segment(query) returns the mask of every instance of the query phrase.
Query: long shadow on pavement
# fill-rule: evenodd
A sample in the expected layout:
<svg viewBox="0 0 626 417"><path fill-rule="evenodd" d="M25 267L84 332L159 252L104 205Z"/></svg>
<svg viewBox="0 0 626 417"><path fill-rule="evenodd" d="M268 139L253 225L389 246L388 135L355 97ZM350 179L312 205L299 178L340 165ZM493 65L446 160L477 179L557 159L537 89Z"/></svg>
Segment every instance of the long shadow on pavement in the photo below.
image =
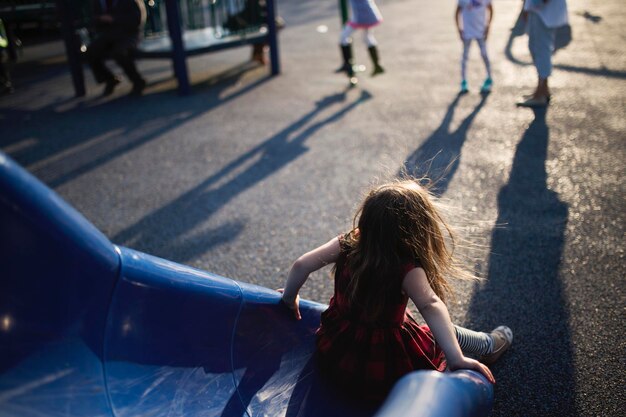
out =
<svg viewBox="0 0 626 417"><path fill-rule="evenodd" d="M564 235L568 217L568 205L559 200L557 194L547 188L545 164L549 139L549 129L546 123L546 110L536 110L534 119L523 135L517 147L508 183L500 191L498 197L499 214L492 236L487 282L476 290L470 303L465 326L486 330L501 324L508 324L514 332L513 348L493 367L497 379L493 416L545 416L549 415L576 416L574 370L574 358L567 306L563 286L559 276L564 243Z"/></svg>
<svg viewBox="0 0 626 417"><path fill-rule="evenodd" d="M315 107L299 119L276 134L227 164L223 168L180 196L169 204L148 215L133 225L120 232L111 239L117 243L159 256L164 256L177 262L185 262L205 252L213 246L234 239L244 226L240 221L230 222L215 229L197 231L200 224L208 219L221 208L238 195L284 167L308 151L305 141L322 127L335 122L362 103L370 99L371 95L363 90L359 98L345 105L331 115L304 128L315 116L328 107L346 100L345 92L328 96L315 103ZM296 134L301 128L305 129ZM243 167L243 171L236 173Z"/></svg>
<svg viewBox="0 0 626 417"><path fill-rule="evenodd" d="M213 109L241 96L269 80L269 76L262 77L223 97L223 93L237 85L241 76L251 69L250 65L240 65L227 70L204 83L205 89L202 94L180 97L170 92L145 95L141 98L121 97L102 102L99 98L78 102L74 108L62 110L66 103L53 103L35 111L21 110L6 108L0 110L0 119L6 124L0 143L5 152L53 188L60 186L192 120L205 114Z"/></svg>
<svg viewBox="0 0 626 417"><path fill-rule="evenodd" d="M400 177L407 175L416 178L428 177L434 181L431 190L437 196L443 195L446 191L459 166L461 151L469 129L474 119L486 102L488 95L483 95L480 101L473 110L460 124L454 132L450 132L449 128L457 105L462 96L456 96L449 106L439 127L424 141L422 145L409 156L398 174Z"/></svg>

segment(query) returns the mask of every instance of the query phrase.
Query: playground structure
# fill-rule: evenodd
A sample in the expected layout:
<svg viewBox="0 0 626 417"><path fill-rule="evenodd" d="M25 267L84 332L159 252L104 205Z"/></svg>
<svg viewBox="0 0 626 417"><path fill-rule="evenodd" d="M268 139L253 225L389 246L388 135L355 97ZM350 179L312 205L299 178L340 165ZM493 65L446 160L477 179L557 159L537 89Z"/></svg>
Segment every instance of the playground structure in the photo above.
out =
<svg viewBox="0 0 626 417"><path fill-rule="evenodd" d="M295 321L282 304L276 291L228 279L115 245L55 193L6 156L0 152L0 410L1 416L122 416L155 415L240 417L245 416L341 416L346 417L487 416L492 408L493 386L481 375L472 371L449 372L420 371L409 374L399 381L383 405L375 410L343 398L323 383L316 371L314 355L315 333L324 305L302 300L302 321Z"/></svg>
<svg viewBox="0 0 626 417"><path fill-rule="evenodd" d="M271 74L278 75L280 71L275 5L274 0L145 0L147 18L144 37L136 52L137 59L172 59L174 74L178 82L178 92L182 95L188 94L190 90L187 62L187 57L253 44L264 44L269 46ZM73 0L56 0L65 45L76 96L86 95L81 54L88 45L78 34L86 32L89 25L91 13L89 7L76 8Z"/></svg>

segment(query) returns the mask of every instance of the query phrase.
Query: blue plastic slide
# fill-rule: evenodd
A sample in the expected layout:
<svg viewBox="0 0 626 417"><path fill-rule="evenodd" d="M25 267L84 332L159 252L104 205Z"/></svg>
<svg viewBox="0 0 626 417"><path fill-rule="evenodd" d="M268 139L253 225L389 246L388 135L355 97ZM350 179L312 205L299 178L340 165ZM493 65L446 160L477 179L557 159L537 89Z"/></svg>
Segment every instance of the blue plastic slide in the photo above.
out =
<svg viewBox="0 0 626 417"><path fill-rule="evenodd" d="M227 279L115 245L67 203L4 154L0 153L0 416L91 416L220 416L224 417L289 416L297 417L405 416L488 416L493 403L493 386L472 370L447 373L420 371L408 375L399 381L381 408L373 409L345 398L319 380L314 361L314 333L325 305L302 301L303 321L294 321L279 303L279 294L272 290Z"/></svg>

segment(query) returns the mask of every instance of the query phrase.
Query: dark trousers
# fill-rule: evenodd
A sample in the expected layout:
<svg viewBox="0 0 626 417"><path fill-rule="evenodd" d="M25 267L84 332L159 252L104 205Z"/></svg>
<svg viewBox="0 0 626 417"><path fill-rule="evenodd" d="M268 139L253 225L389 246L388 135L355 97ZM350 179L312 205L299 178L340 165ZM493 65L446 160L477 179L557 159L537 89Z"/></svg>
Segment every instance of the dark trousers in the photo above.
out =
<svg viewBox="0 0 626 417"><path fill-rule="evenodd" d="M8 63L9 59L8 54L4 49L0 49L0 88L5 87L11 87L11 79L10 74L8 68Z"/></svg>
<svg viewBox="0 0 626 417"><path fill-rule="evenodd" d="M105 64L105 59L113 59L123 70L131 82L136 83L143 80L136 67L133 55L137 45L136 39L120 38L105 35L97 37L89 44L87 51L87 58L97 82L102 83L113 80L114 75Z"/></svg>

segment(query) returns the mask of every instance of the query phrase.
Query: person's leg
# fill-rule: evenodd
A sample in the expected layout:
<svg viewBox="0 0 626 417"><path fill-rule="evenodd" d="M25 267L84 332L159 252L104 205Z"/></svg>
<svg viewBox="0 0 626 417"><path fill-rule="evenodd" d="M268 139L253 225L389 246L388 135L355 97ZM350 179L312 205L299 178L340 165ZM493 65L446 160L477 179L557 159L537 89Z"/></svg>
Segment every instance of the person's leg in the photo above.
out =
<svg viewBox="0 0 626 417"><path fill-rule="evenodd" d="M12 83L10 74L8 66L9 57L8 56L8 52L3 49L0 49L0 94L8 93L12 93L13 91Z"/></svg>
<svg viewBox="0 0 626 417"><path fill-rule="evenodd" d="M486 78L481 88L481 93L488 93L491 89L493 83L492 79L492 75L489 57L488 56L487 48L485 38L477 40L480 49L480 53L484 63L486 71Z"/></svg>
<svg viewBox="0 0 626 417"><path fill-rule="evenodd" d="M145 87L146 83L138 71L135 64L135 60L133 55L135 46L134 43L130 42L121 42L115 45L111 53L111 56L121 68L122 68L129 79L133 84L132 94L140 95Z"/></svg>
<svg viewBox="0 0 626 417"><path fill-rule="evenodd" d="M489 334L468 329L455 325L454 327L456 336L462 351L465 353L480 355L488 355L493 349L493 339Z"/></svg>
<svg viewBox="0 0 626 417"><path fill-rule="evenodd" d="M491 364L498 360L501 355L511 346L513 339L513 334L510 328L506 326L499 326L488 334L483 332L478 332L455 325L454 328L457 340L463 352L480 356L479 360L486 364Z"/></svg>
<svg viewBox="0 0 626 417"><path fill-rule="evenodd" d="M529 13L528 20L529 49L538 75L538 83L532 98L538 101L546 102L550 94L548 83L548 79L552 71L552 53L554 46L555 33L554 29L547 28L539 16L535 13Z"/></svg>
<svg viewBox="0 0 626 417"><path fill-rule="evenodd" d="M92 70L95 79L97 83L105 83L115 78L113 74L106 66L104 62L109 52L110 46L110 42L103 38L95 38L89 45L87 52L87 60Z"/></svg>
<svg viewBox="0 0 626 417"><path fill-rule="evenodd" d="M483 60L485 66L486 72L488 78L492 78L492 75L490 62L489 58L485 39L478 39L477 41L480 49L480 53Z"/></svg>
<svg viewBox="0 0 626 417"><path fill-rule="evenodd" d="M355 29L351 26L347 24L344 27L340 36L340 45L342 46L346 46L351 44L352 40L352 35Z"/></svg>
<svg viewBox="0 0 626 417"><path fill-rule="evenodd" d="M466 77L467 65L468 58L471 45L471 39L463 39L463 50L461 60L461 86L460 93L467 93L468 90Z"/></svg>
<svg viewBox="0 0 626 417"><path fill-rule="evenodd" d="M368 29L364 29L364 41L368 47L368 51L374 67L371 75L374 76L379 74L384 73L384 69L379 63L379 56L377 48L377 42L371 31Z"/></svg>
<svg viewBox="0 0 626 417"><path fill-rule="evenodd" d="M110 39L102 38L96 38L90 44L87 50L87 59L97 83L104 83L105 85L102 95L105 96L112 94L116 86L120 83L120 79L113 74L105 64L105 59L110 57L111 45L112 45Z"/></svg>
<svg viewBox="0 0 626 417"><path fill-rule="evenodd" d="M257 43L252 45L252 55L251 59L254 61L258 62L260 64L265 65L266 63L265 54L265 50L266 44L264 43Z"/></svg>
<svg viewBox="0 0 626 417"><path fill-rule="evenodd" d="M340 37L340 45L342 56L343 61L342 66L339 70L339 72L346 72L349 77L354 77L353 63L353 59L351 47L351 36L355 29L349 25L345 25Z"/></svg>

